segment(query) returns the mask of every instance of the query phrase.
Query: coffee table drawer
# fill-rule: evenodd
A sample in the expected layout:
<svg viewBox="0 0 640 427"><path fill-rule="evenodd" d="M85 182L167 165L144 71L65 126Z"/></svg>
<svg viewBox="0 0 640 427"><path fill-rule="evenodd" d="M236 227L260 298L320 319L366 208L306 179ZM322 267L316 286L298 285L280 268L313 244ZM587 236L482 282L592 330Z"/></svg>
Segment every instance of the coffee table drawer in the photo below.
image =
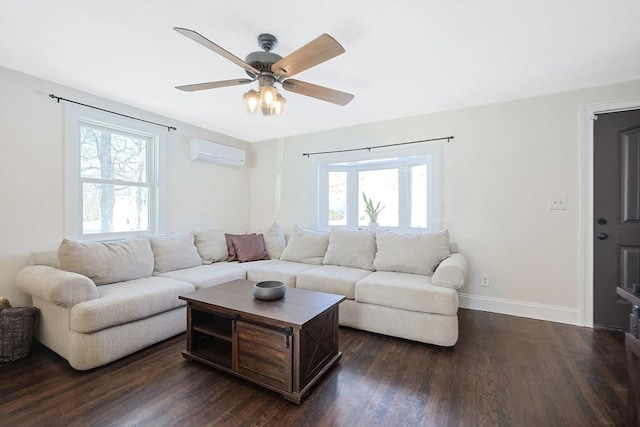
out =
<svg viewBox="0 0 640 427"><path fill-rule="evenodd" d="M275 329L238 320L237 325L237 364L235 368L238 373L257 382L289 392L292 392L292 341L291 332L286 329Z"/></svg>

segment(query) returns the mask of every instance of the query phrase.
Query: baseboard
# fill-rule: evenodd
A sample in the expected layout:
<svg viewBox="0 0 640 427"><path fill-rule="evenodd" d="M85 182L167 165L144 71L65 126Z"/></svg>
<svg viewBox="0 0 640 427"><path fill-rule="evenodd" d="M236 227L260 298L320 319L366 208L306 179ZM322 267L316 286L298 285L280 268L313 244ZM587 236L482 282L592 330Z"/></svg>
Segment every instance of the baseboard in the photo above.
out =
<svg viewBox="0 0 640 427"><path fill-rule="evenodd" d="M527 302L480 296L461 293L459 295L459 307L464 308L529 318L556 322L575 325L580 325L580 310L558 306L531 303Z"/></svg>

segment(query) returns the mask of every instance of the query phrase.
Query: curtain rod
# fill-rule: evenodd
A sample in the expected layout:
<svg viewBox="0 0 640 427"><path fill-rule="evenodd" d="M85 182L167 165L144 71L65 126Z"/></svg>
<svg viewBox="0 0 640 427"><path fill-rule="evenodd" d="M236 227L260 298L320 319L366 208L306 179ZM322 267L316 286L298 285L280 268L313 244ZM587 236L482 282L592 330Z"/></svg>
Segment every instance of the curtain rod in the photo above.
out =
<svg viewBox="0 0 640 427"><path fill-rule="evenodd" d="M167 131L176 130L178 129L173 126L164 125L143 119L108 110L90 105L82 103L61 97L59 97L53 94L49 94L49 97L58 101L56 102L64 101L69 102L86 107L117 115L128 118L140 121L167 128Z"/></svg>
<svg viewBox="0 0 640 427"><path fill-rule="evenodd" d="M372 149L383 148L413 144L426 142L430 142L442 140L447 140L448 143L452 139L454 139L454 136L443 137L430 139L391 144L376 146L350 149L338 150L320 152L306 153L301 154L308 158L313 155L340 153L348 152L361 151L366 150L371 151Z"/></svg>

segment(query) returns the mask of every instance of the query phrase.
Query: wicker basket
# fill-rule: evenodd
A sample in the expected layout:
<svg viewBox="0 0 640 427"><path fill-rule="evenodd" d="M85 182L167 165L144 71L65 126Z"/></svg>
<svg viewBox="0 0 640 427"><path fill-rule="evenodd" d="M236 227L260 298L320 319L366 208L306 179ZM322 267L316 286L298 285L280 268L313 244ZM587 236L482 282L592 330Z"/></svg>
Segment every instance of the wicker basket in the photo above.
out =
<svg viewBox="0 0 640 427"><path fill-rule="evenodd" d="M34 334L34 325L38 309L33 307L21 307L17 308L7 308L0 311L0 363L15 361L25 357L29 354L32 346Z"/></svg>

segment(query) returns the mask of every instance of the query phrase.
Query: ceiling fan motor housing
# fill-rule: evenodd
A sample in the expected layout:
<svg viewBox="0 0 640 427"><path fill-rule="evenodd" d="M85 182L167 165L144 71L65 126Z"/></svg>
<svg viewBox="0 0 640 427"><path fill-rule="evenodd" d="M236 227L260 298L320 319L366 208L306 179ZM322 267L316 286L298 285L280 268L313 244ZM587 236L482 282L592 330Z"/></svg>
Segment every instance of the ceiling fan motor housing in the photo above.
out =
<svg viewBox="0 0 640 427"><path fill-rule="evenodd" d="M246 57L245 61L252 66L262 72L267 72L271 73L271 65L283 58L281 56L270 52L260 51L251 53ZM252 77L257 77L248 71L247 70L247 74Z"/></svg>
<svg viewBox="0 0 640 427"><path fill-rule="evenodd" d="M260 34L258 37L258 44L264 50L251 53L245 58L245 62L246 62L261 72L261 76L265 72L271 74L271 66L282 58L281 56L271 52L271 51L277 44L277 38L270 34ZM254 78L257 76L247 70L248 75Z"/></svg>

